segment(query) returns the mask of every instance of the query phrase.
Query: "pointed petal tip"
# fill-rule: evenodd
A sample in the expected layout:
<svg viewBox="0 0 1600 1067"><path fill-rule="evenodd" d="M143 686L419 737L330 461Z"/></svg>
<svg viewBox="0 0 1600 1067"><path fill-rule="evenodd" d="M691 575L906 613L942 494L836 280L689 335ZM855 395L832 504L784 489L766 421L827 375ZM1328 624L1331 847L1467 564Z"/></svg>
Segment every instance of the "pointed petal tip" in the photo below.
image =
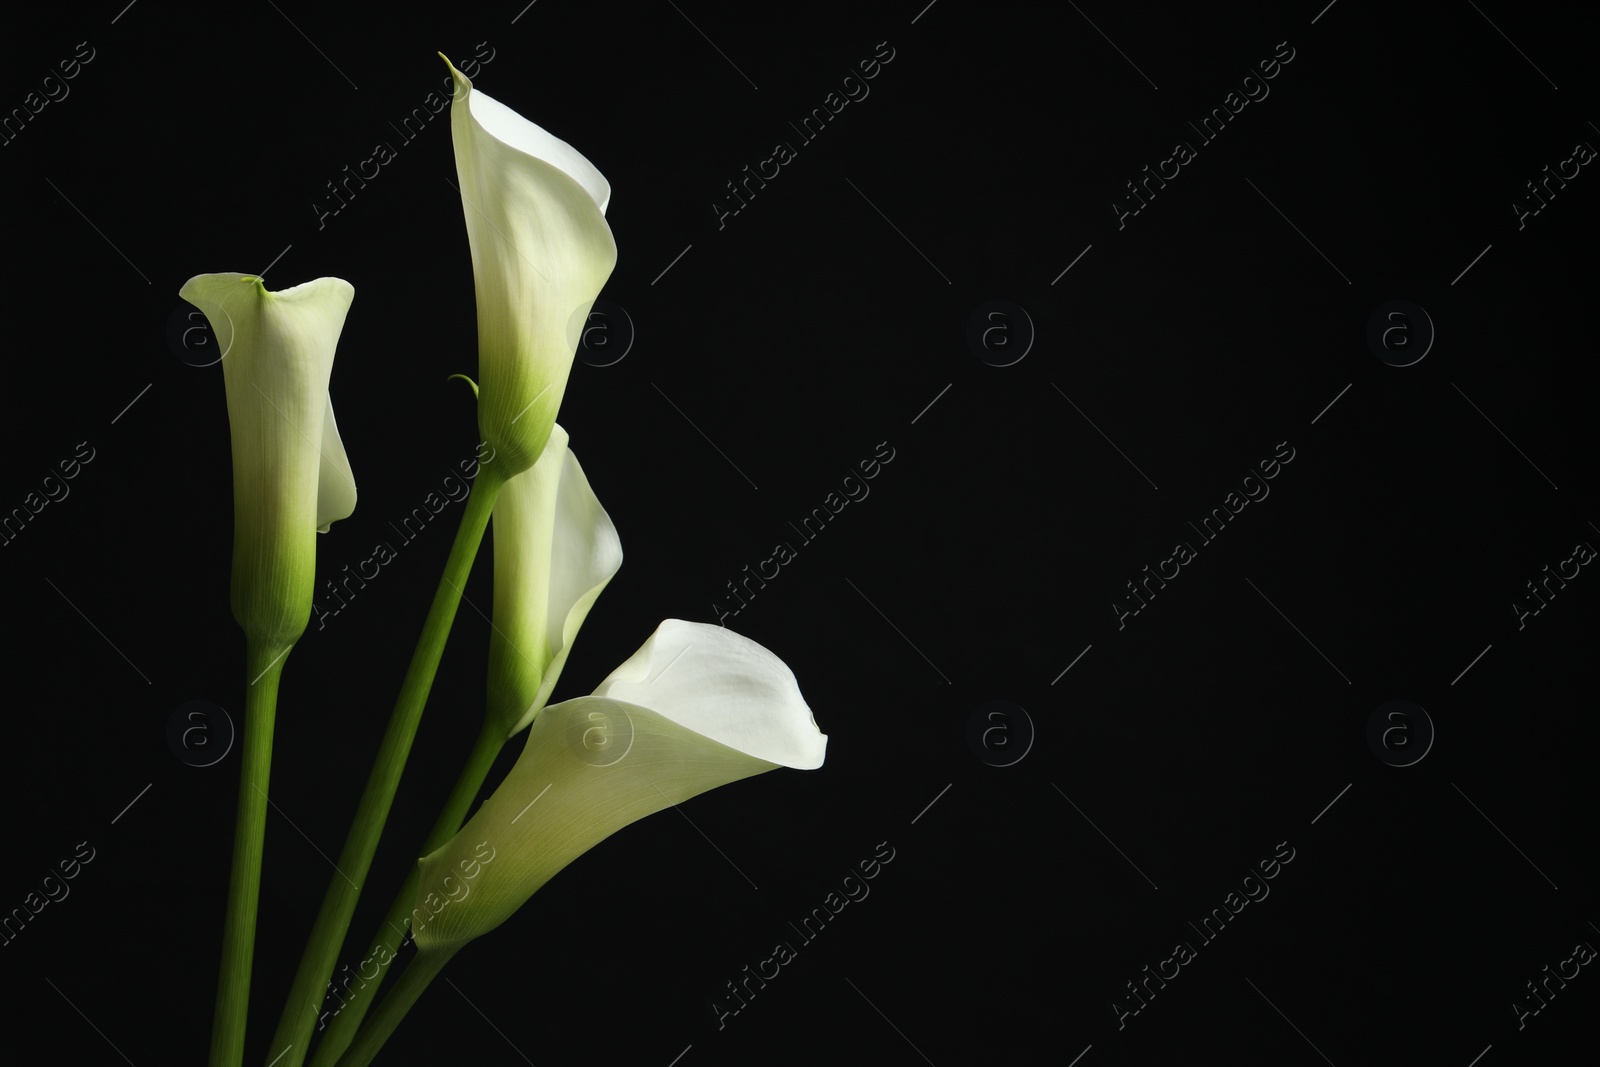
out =
<svg viewBox="0 0 1600 1067"><path fill-rule="evenodd" d="M473 86L470 79L454 66L453 62L441 51L436 53L445 63L450 72L451 76L458 85L464 86L469 89Z"/></svg>

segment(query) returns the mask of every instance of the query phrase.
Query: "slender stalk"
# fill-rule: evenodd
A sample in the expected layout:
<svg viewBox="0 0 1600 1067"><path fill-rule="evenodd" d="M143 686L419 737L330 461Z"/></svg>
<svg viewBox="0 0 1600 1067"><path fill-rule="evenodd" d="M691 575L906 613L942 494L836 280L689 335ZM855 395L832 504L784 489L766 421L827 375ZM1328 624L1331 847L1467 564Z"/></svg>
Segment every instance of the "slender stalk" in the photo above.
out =
<svg viewBox="0 0 1600 1067"><path fill-rule="evenodd" d="M471 567L489 521L495 499L504 481L498 467L484 465L468 498L450 554L337 865L325 895L269 1050L267 1059L277 1067L299 1067L303 1063L325 991L398 786Z"/></svg>
<svg viewBox="0 0 1600 1067"><path fill-rule="evenodd" d="M238 1067L242 1064L252 969L276 704L287 649L264 667L260 662L265 655L252 645L247 651L247 670L255 676L247 692L235 833L210 1054L210 1067Z"/></svg>
<svg viewBox="0 0 1600 1067"><path fill-rule="evenodd" d="M367 1067L426 988L455 954L459 946L419 953L401 974L395 985L379 1004L373 1015L360 1030L350 1047L338 1062L337 1067Z"/></svg>
<svg viewBox="0 0 1600 1067"><path fill-rule="evenodd" d="M460 828L506 739L502 726L486 716L483 727L451 793L419 853L423 857L445 844ZM326 1028L311 1060L311 1067L334 1067L357 1034L357 1029L376 998L352 994ZM414 864L370 945L364 960L373 960L382 951L391 957L398 955L411 916L420 875L419 868ZM376 994L381 978L370 992Z"/></svg>

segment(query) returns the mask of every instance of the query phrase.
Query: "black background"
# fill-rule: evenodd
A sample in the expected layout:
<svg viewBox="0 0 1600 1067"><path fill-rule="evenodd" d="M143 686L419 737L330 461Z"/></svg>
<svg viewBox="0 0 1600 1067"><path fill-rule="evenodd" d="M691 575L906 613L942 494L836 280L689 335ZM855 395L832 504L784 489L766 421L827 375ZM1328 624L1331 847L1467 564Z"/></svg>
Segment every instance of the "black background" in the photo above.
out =
<svg viewBox="0 0 1600 1067"><path fill-rule="evenodd" d="M242 720L244 644L227 608L232 488L220 368L186 365L167 338L182 282L197 272L264 270L270 289L336 274L356 286L331 386L361 503L319 543L319 580L355 563L475 448L472 397L447 374L476 372L473 284L445 114L320 228L312 204L444 78L438 58L494 50L475 85L576 146L610 179L619 263L602 297L627 311L637 337L620 363L575 365L560 420L622 539L626 561L583 627L556 699L585 693L669 616L714 623L713 602L884 441L895 453L875 481L728 624L785 658L830 740L824 768L755 778L630 826L575 863L429 990L378 1062L796 1064L853 1055L879 1063L1537 1063L1588 1037L1600 981L1588 966L1520 1030L1511 1003L1582 941L1597 943L1592 652L1598 579L1586 568L1520 629L1511 601L1582 542L1597 544L1591 381L1596 183L1588 165L1520 229L1511 202L1581 141L1599 145L1590 24L1505 3L1095 6L641 4L225 5L48 5L9 27L0 105L9 113L85 40L95 57L0 153L7 259L2 507L16 507L84 440L95 459L0 551L7 628L2 910L13 909L84 840L96 858L0 952L6 1060L196 1064L206 1056L237 784L237 749L215 767L186 766L167 745L167 720L185 700L211 700ZM446 556L456 505L289 659L279 705L248 1061L264 1064L267 1041ZM469 746L481 714L488 622L463 606L343 960L355 960ZM1111 603L1283 441L1295 452L1270 489L1121 629ZM722 1030L711 1003L883 841L896 858ZM1285 40L1295 58L1121 230L1111 201ZM895 51L869 89L721 228L711 204L884 41ZM1126 991L1282 841L1295 858L1144 1010L1117 1022ZM1368 315L1393 298L1424 306L1438 337L1421 363L1387 366L1365 342ZM1420 763L1388 767L1365 740L1373 709L1400 698L1425 708L1438 735ZM995 298L1024 307L1038 336L1020 363L992 367L967 345L968 317ZM995 698L1021 705L1037 734L1021 762L993 768L967 740L973 710ZM465 595L488 606L487 545Z"/></svg>

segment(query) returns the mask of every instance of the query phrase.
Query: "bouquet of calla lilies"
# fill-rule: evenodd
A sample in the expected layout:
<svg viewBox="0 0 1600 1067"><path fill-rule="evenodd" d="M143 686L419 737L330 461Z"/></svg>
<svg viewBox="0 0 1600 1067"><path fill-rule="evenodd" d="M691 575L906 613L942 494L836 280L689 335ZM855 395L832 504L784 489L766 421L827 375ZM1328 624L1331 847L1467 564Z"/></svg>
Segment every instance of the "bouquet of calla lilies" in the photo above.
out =
<svg viewBox="0 0 1600 1067"><path fill-rule="evenodd" d="M821 767L826 744L788 666L766 649L719 626L669 620L588 695L546 707L581 624L622 561L619 537L555 420L589 309L615 266L616 248L606 217L610 184L578 151L479 91L453 65L452 136L475 278L479 352L477 406L483 458L415 652L267 1053L273 1067L357 1067L370 1063L428 984L463 945L501 925L563 867L621 827L709 790L777 767ZM354 513L356 481L329 399L330 368L355 288L331 276L272 293L258 277L220 272L190 278L180 295L205 312L220 345L231 434L235 520L230 605L246 636L246 701L237 820L211 1047L211 1067L241 1067L244 1051L278 685L291 651L309 622L315 582L316 535ZM493 521L493 602L486 709L475 746L431 829L398 828L421 839L419 862L394 899L363 960L379 969L373 987L329 1013L323 1004L477 550ZM467 817L502 746L526 730L522 754L505 780ZM379 1000L374 994L408 936L418 949Z"/></svg>

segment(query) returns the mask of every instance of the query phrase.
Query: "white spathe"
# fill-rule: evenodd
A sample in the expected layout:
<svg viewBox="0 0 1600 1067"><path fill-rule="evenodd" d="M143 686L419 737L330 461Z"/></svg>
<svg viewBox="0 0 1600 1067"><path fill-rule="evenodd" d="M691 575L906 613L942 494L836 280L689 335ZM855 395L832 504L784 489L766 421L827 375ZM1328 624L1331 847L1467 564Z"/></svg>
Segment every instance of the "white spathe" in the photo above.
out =
<svg viewBox="0 0 1600 1067"><path fill-rule="evenodd" d="M309 620L315 581L315 535L353 513L357 496L353 474L334 417L328 389L336 347L355 291L344 279L326 277L271 293L259 277L232 272L196 275L178 293L205 313L220 348L230 429L235 509L231 602L234 613L258 653L280 654L295 643Z"/></svg>
<svg viewBox="0 0 1600 1067"><path fill-rule="evenodd" d="M510 737L528 726L549 699L577 633L603 589L620 568L623 554L616 528L598 500L569 446L568 432L555 423L542 456L533 467L507 480L496 498L493 512L494 592L489 657L487 713Z"/></svg>
<svg viewBox="0 0 1600 1067"><path fill-rule="evenodd" d="M480 91L446 59L456 86L451 107L452 137L475 278L479 347L479 418L481 433L510 474L529 469L541 455L563 397L575 352L593 303L615 266L618 251L605 216L611 188L599 171L574 148Z"/></svg>
<svg viewBox="0 0 1600 1067"><path fill-rule="evenodd" d="M594 845L632 822L709 790L778 767L813 770L824 763L826 744L791 672L778 657L755 642L719 626L666 619L644 646L589 695L546 707L531 724L523 754L505 780L451 841L422 859L412 926L419 952L448 954L504 922L553 876Z"/></svg>

